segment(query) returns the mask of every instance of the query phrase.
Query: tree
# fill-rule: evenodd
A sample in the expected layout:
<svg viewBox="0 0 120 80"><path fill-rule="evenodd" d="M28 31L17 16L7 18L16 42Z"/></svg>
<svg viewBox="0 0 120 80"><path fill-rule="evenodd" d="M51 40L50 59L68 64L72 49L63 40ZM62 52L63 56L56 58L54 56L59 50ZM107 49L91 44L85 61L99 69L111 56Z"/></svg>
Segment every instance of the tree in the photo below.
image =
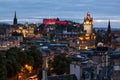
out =
<svg viewBox="0 0 120 80"><path fill-rule="evenodd" d="M17 74L20 70L21 66L16 62L12 62L12 60L7 59L6 65L7 71L7 77L9 78L17 76Z"/></svg>
<svg viewBox="0 0 120 80"><path fill-rule="evenodd" d="M34 65L34 58L32 56L28 55L27 54L26 64L28 64L32 66Z"/></svg>
<svg viewBox="0 0 120 80"><path fill-rule="evenodd" d="M40 51L34 46L30 46L32 47L30 48L29 49L27 52L29 60L28 59L27 63L31 63L34 62L33 67L33 69L37 71L38 69L38 75L37 75L39 80L41 80L42 74L42 55ZM34 61L29 62L30 58Z"/></svg>
<svg viewBox="0 0 120 80"><path fill-rule="evenodd" d="M54 57L53 62L50 63L54 66L50 66L54 69L50 71L52 71L52 72L57 74L60 75L65 73L68 74L70 69L70 65L69 67L71 60L71 59L65 56L67 55L64 53L62 53ZM49 69L50 69L50 68L49 67Z"/></svg>
<svg viewBox="0 0 120 80"><path fill-rule="evenodd" d="M20 49L19 49L15 47L16 48L13 48L9 49L6 53L6 63L7 63L6 67L8 71L7 77L11 77L16 76L19 71L20 71L21 65L19 62L20 56L19 58L18 53L20 53ZM10 67L9 68L9 66L10 66Z"/></svg>
<svg viewBox="0 0 120 80"><path fill-rule="evenodd" d="M7 80L7 75L6 62L6 58L4 54L2 53L0 53L0 80Z"/></svg>
<svg viewBox="0 0 120 80"><path fill-rule="evenodd" d="M38 80L41 80L42 76L42 70L39 70L38 75L37 73Z"/></svg>
<svg viewBox="0 0 120 80"><path fill-rule="evenodd" d="M33 45L30 49L29 47L28 55L33 57L34 61L33 69L34 67L34 69L42 67L42 55L40 51L34 46Z"/></svg>
<svg viewBox="0 0 120 80"><path fill-rule="evenodd" d="M24 66L27 62L28 57L26 56L28 56L26 52L25 51L21 51L17 53L18 59L17 58L18 63L22 66ZM30 59L30 61L31 61L31 60Z"/></svg>
<svg viewBox="0 0 120 80"><path fill-rule="evenodd" d="M28 70L25 72L30 72L30 74L32 70L30 69L33 68L35 69L33 70L37 71L40 67L41 69L42 63L42 55L39 50L38 51L36 47L31 47L29 50L23 51L20 49L16 47L12 48L8 49L10 50L5 51L4 55L3 53L0 53L0 80L7 80L5 79L10 78L14 79L12 78L17 78L17 77L21 72L21 70L25 68L25 70ZM25 73L23 73L23 75L28 75ZM27 67L31 67L32 68L29 68Z"/></svg>

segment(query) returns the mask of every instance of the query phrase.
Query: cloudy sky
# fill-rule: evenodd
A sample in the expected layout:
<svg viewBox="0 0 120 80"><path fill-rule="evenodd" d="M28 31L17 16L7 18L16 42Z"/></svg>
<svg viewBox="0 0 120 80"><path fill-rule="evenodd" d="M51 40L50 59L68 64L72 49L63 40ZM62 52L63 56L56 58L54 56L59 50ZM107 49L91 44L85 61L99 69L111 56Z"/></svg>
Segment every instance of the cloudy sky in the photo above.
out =
<svg viewBox="0 0 120 80"><path fill-rule="evenodd" d="M32 22L30 21L38 22L42 22L42 19L45 18L55 18L57 17L64 20L64 19L71 20L81 23L82 23L84 18L86 15L87 11L90 11L92 18L93 16L94 22L94 27L107 27L108 20L110 19L111 21L111 26L114 27L120 28L120 0L0 0L0 22L11 22L13 18L15 10L17 13L17 18L18 18L20 22L25 21Z"/></svg>

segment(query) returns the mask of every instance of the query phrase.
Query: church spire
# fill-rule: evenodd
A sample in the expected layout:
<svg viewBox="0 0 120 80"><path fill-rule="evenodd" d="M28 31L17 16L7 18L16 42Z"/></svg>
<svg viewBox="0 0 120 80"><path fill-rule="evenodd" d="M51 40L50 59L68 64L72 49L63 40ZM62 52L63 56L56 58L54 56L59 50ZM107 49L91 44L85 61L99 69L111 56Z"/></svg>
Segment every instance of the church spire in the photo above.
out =
<svg viewBox="0 0 120 80"><path fill-rule="evenodd" d="M17 21L16 12L15 10L14 17L13 25L17 25Z"/></svg>
<svg viewBox="0 0 120 80"><path fill-rule="evenodd" d="M110 20L110 18L108 22L108 26L107 33L110 34L111 33L111 29Z"/></svg>
<svg viewBox="0 0 120 80"><path fill-rule="evenodd" d="M107 35L107 42L110 47L111 44L111 38L112 40L111 30L110 19L108 22Z"/></svg>

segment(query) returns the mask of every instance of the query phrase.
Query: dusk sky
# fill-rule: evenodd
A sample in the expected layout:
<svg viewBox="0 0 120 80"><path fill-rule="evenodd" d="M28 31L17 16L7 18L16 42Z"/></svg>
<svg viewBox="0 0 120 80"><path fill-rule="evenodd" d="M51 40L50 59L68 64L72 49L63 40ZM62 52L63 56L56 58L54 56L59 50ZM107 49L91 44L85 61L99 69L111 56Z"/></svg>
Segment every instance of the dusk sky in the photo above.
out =
<svg viewBox="0 0 120 80"><path fill-rule="evenodd" d="M65 19L68 20L72 20L76 22L82 23L84 18L85 17L87 12L90 11L92 18L93 16L94 22L94 27L107 27L109 18L111 21L111 27L115 27L120 28L120 0L0 0L0 22L11 22L13 19L15 10L17 13L17 17L20 22L27 22L25 21L32 22L42 22L42 19L45 18L57 18L57 17L63 20Z"/></svg>

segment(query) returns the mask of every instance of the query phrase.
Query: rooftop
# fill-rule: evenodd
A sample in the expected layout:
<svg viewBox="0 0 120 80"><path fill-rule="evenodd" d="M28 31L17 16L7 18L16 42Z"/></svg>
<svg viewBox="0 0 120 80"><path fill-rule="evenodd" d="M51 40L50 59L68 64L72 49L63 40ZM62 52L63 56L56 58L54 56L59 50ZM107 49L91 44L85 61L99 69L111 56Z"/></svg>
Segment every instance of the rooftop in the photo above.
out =
<svg viewBox="0 0 120 80"><path fill-rule="evenodd" d="M77 80L76 76L73 74L69 74L71 75L62 75L52 76L48 76L48 80Z"/></svg>

